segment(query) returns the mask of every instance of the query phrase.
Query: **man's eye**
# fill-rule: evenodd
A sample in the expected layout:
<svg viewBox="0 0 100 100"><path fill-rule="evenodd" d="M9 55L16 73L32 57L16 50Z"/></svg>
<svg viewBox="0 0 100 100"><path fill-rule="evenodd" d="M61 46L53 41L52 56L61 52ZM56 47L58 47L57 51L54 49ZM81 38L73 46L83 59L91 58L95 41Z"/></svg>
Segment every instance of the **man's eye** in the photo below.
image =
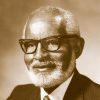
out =
<svg viewBox="0 0 100 100"><path fill-rule="evenodd" d="M54 50L58 49L59 43L57 40L51 40L53 41L49 41L46 43L46 47L50 50Z"/></svg>
<svg viewBox="0 0 100 100"><path fill-rule="evenodd" d="M33 52L34 51L36 47L35 43L31 42L27 42L29 43L25 43L26 52L29 53L29 52Z"/></svg>

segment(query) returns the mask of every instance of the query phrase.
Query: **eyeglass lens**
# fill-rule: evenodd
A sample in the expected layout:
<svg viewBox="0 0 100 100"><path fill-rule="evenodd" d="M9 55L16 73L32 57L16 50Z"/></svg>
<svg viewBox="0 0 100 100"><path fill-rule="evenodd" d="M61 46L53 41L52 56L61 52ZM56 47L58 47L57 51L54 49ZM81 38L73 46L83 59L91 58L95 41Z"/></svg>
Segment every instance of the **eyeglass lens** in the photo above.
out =
<svg viewBox="0 0 100 100"><path fill-rule="evenodd" d="M22 48L25 53L34 53L35 52L38 45L38 41L39 43L38 39L37 42L35 39L35 41L31 39L30 40L28 39L29 40L23 39L20 40L25 42L21 42L20 43ZM52 38L54 39L45 39L41 41L41 44L44 49L48 51L54 51L58 49L59 45L59 41L56 37L56 39ZM27 41L25 41L25 40L26 40Z"/></svg>

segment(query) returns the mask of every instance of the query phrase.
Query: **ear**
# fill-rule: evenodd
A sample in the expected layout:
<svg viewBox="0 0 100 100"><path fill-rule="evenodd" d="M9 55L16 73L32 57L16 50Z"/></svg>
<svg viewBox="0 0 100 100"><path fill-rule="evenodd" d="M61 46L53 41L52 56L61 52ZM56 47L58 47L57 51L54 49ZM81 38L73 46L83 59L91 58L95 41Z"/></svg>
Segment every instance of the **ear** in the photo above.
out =
<svg viewBox="0 0 100 100"><path fill-rule="evenodd" d="M85 43L83 38L77 38L74 43L74 47L73 47L76 57L76 59L80 56L83 50L84 44Z"/></svg>

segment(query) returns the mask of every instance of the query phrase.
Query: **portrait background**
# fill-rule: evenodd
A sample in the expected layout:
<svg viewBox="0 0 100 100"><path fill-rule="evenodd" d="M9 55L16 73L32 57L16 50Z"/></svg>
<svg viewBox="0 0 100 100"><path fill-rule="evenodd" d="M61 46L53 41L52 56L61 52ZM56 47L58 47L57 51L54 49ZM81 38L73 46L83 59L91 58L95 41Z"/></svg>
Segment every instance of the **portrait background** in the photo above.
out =
<svg viewBox="0 0 100 100"><path fill-rule="evenodd" d="M26 66L24 63L23 55L24 55L19 45L18 40L19 39L21 38L22 30L23 32L23 27L28 16L33 10L38 8L38 7L47 5L58 6L65 9L72 11L77 19L79 24L81 33L82 35L85 39L85 46L83 52L83 53L79 59L77 59L77 68L79 71L81 73L92 79L95 82L99 84L100 84L100 37L100 1L98 0L8 0L10 1L4 0L0 0L0 100L5 100L15 86L19 84L26 84L31 82L26 70Z"/></svg>

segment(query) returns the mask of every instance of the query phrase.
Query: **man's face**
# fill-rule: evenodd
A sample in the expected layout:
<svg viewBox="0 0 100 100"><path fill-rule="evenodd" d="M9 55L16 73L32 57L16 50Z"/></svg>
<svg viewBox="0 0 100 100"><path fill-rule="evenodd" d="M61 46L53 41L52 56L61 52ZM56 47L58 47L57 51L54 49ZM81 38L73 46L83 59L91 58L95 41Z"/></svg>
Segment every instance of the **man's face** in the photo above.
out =
<svg viewBox="0 0 100 100"><path fill-rule="evenodd" d="M57 85L61 84L64 81L71 75L75 67L75 56L72 47L69 42L69 41L64 40L63 43L60 44L60 48L57 51L53 52L48 51L44 49L40 41L38 44L35 52L30 54L25 54L24 58L29 72L30 77L31 76L33 83L37 86L47 88ZM38 21L32 20L31 20L26 29L25 38L25 39L29 39L40 40L49 37L61 35L63 34L58 31L60 26L55 22L51 22L42 20L36 20ZM44 46L47 44L43 44ZM50 50L52 48L51 46Z"/></svg>

